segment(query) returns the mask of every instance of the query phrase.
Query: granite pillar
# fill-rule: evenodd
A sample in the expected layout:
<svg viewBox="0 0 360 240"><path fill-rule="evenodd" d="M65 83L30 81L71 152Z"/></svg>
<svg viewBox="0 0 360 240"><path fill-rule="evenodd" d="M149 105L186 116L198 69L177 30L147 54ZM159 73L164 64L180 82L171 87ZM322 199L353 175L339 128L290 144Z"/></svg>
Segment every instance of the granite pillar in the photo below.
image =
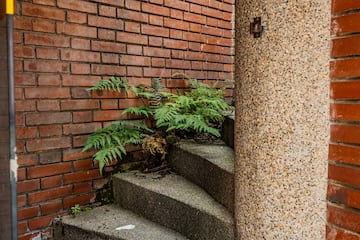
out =
<svg viewBox="0 0 360 240"><path fill-rule="evenodd" d="M235 213L237 233L237 239L252 240L262 239L271 240L325 239L326 210L327 158L329 135L329 122L328 118L329 98L329 50L330 0L238 0L236 4L236 82L235 167ZM249 29L254 17L261 17L264 31L260 38L254 38Z"/></svg>

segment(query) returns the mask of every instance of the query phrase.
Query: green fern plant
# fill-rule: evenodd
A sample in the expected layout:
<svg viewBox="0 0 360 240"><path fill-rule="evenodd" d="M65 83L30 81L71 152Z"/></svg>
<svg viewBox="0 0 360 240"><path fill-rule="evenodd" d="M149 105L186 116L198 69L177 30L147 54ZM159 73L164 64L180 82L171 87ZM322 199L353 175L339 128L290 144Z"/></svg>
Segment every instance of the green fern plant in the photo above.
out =
<svg viewBox="0 0 360 240"><path fill-rule="evenodd" d="M101 173L106 164L108 164L115 159L122 159L126 154L126 145L131 144L139 145L145 148L150 144L144 144L144 139L152 139L148 137L154 135L162 137L165 141L169 135L175 136L180 132L190 132L210 134L220 138L220 132L215 123L224 120L224 111L233 109L223 99L223 92L225 88L216 89L216 85L210 86L193 79L189 79L190 89L183 94L173 94L165 92L160 78L153 78L151 87L136 87L128 83L125 77L120 78L112 77L108 80L102 80L94 86L88 89L90 91L105 91L126 92L133 91L137 97L144 99L144 105L125 109L123 114L131 114L150 119L150 128L140 121L132 121L126 120L118 121L93 133L87 140L83 152L92 149L98 150L94 156L94 160L99 162L99 168ZM153 154L156 153L150 149L143 149Z"/></svg>

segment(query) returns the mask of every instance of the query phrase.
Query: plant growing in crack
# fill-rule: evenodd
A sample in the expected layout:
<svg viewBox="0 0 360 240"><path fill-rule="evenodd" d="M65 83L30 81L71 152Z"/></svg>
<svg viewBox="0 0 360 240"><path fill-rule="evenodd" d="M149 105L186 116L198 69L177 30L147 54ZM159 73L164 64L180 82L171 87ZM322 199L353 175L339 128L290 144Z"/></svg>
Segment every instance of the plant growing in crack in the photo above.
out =
<svg viewBox="0 0 360 240"><path fill-rule="evenodd" d="M101 173L105 165L115 160L121 160L127 153L125 148L128 144L132 144L141 146L144 152L144 172L158 170L166 168L166 156L169 145L186 136L192 136L195 134L208 134L216 137L220 137L220 132L216 125L224 119L224 112L233 108L223 100L223 95L225 88L216 88L216 84L210 86L193 79L188 78L189 82L189 89L183 93L172 94L165 91L160 78L153 78L151 87L135 86L128 83L125 77L120 78L116 77L112 77L108 80L103 80L87 90L92 91L110 91L122 93L124 90L128 95L131 91L138 97L143 100L143 105L136 107L132 107L125 109L123 113L135 115L142 120L123 120L114 122L110 125L100 129L91 135L84 146L83 151L93 149L97 150L94 156L94 160L99 162L99 168Z"/></svg>

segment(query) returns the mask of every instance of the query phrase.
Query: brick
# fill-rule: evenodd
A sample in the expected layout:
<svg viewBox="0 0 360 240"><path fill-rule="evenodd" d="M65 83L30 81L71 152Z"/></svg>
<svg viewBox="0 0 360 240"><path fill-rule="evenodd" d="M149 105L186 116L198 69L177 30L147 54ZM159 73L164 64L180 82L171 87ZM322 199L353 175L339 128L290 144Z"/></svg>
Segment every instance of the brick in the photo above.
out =
<svg viewBox="0 0 360 240"><path fill-rule="evenodd" d="M32 192L32 191L40 189L40 182L37 178L37 180L33 180L18 182L17 185L17 193L25 193Z"/></svg>
<svg viewBox="0 0 360 240"><path fill-rule="evenodd" d="M351 33L356 33L360 31L360 13L354 13L352 14L346 15L334 18L331 19L331 34L336 36L343 35Z"/></svg>
<svg viewBox="0 0 360 240"><path fill-rule="evenodd" d="M101 56L101 62L104 63L117 63L115 64L119 63L119 55L117 54L106 53L102 53Z"/></svg>
<svg viewBox="0 0 360 240"><path fill-rule="evenodd" d="M76 10L82 12L84 12L96 14L97 12L97 4L86 1L76 0L78 1L66 0L57 0L57 3L58 7L67 9Z"/></svg>
<svg viewBox="0 0 360 240"><path fill-rule="evenodd" d="M29 111L29 112L37 110L36 109L35 101L25 100L27 101L18 100L16 102L15 100L16 111L19 112L25 112Z"/></svg>
<svg viewBox="0 0 360 240"><path fill-rule="evenodd" d="M26 18L18 16L14 16L14 29L27 30L32 30L32 22L30 18Z"/></svg>
<svg viewBox="0 0 360 240"><path fill-rule="evenodd" d="M113 53L124 53L125 51L125 45L121 43L108 42L104 41L92 41L91 45L91 49L94 51L108 52Z"/></svg>
<svg viewBox="0 0 360 240"><path fill-rule="evenodd" d="M111 40L115 40L116 38L116 32L112 30L104 29L98 29L98 39Z"/></svg>
<svg viewBox="0 0 360 240"><path fill-rule="evenodd" d="M89 170L93 168L94 168L93 159L86 159L84 160L80 160L74 161L73 165L75 170L76 171L85 170ZM89 190L90 192L90 189Z"/></svg>
<svg viewBox="0 0 360 240"><path fill-rule="evenodd" d="M104 178L102 179L97 179L93 181L93 185L94 189L98 190L99 189L103 188L105 184L109 183L108 182L108 179Z"/></svg>
<svg viewBox="0 0 360 240"><path fill-rule="evenodd" d="M88 193L91 192L91 183L89 182L84 182L86 183L82 183L74 184L74 194Z"/></svg>
<svg viewBox="0 0 360 240"><path fill-rule="evenodd" d="M91 109L98 109L100 106L98 101L96 100L62 100L61 103L61 110L74 110Z"/></svg>
<svg viewBox="0 0 360 240"><path fill-rule="evenodd" d="M89 74L90 72L90 64L84 64L76 63L72 63L71 66L71 73L74 74Z"/></svg>
<svg viewBox="0 0 360 240"><path fill-rule="evenodd" d="M92 113L89 111L85 111L83 112L74 112L73 115L73 121L74 123L91 122L92 120Z"/></svg>
<svg viewBox="0 0 360 240"><path fill-rule="evenodd" d="M329 160L332 160L340 162L349 164L358 165L360 166L360 148L356 146L347 146L334 144L330 144L329 147Z"/></svg>
<svg viewBox="0 0 360 240"><path fill-rule="evenodd" d="M14 49L14 56L20 58L34 58L35 56L35 52L33 47L21 46L15 46Z"/></svg>
<svg viewBox="0 0 360 240"><path fill-rule="evenodd" d="M57 98L55 99L62 98L68 98L70 97L70 93L69 88L61 88L40 87L36 88L26 88L25 91L25 97L28 99L42 99Z"/></svg>
<svg viewBox="0 0 360 240"><path fill-rule="evenodd" d="M70 41L68 37L61 36L57 35L47 35L36 33L24 33L25 44L30 45L37 45L55 47L69 47L70 45Z"/></svg>
<svg viewBox="0 0 360 240"><path fill-rule="evenodd" d="M25 194L21 195L17 194L17 206L18 208L22 208L22 207L26 206L27 198Z"/></svg>
<svg viewBox="0 0 360 240"><path fill-rule="evenodd" d="M16 180L21 181L26 179L26 169L24 168L18 168L17 177L19 178Z"/></svg>
<svg viewBox="0 0 360 240"><path fill-rule="evenodd" d="M360 235L355 233L351 233L351 232L340 229L333 226L326 226L326 232L327 240L358 240L360 239Z"/></svg>
<svg viewBox="0 0 360 240"><path fill-rule="evenodd" d="M31 166L36 164L37 162L37 158L36 154L22 154L24 155L20 155L16 156L18 157L18 165L21 166Z"/></svg>
<svg viewBox="0 0 360 240"><path fill-rule="evenodd" d="M348 81L346 82L331 82L331 86L330 97L333 99L355 100L360 99L360 82L356 81Z"/></svg>
<svg viewBox="0 0 360 240"><path fill-rule="evenodd" d="M78 149L72 148L73 149L64 150L63 155L63 161L70 161L83 159L88 158L94 154L95 153L91 151L83 152L82 149Z"/></svg>
<svg viewBox="0 0 360 240"><path fill-rule="evenodd" d="M92 133L99 129L101 126L101 124L99 123L83 123L79 124L67 124L63 126L63 131L64 135L70 135L79 134Z"/></svg>
<svg viewBox="0 0 360 240"><path fill-rule="evenodd" d="M153 25L163 26L164 22L164 17L161 16L151 15L149 17L149 22L152 26ZM136 25L138 28L133 29L133 28L128 27L129 29L129 31L136 32L140 32L140 27L137 26L140 26L140 24L136 24ZM127 23L125 23L125 30L128 31L126 27L127 25ZM128 25L130 25L129 23Z"/></svg>
<svg viewBox="0 0 360 240"><path fill-rule="evenodd" d="M16 132L16 138L19 139L26 139L33 138L37 137L37 128L35 127L17 127Z"/></svg>
<svg viewBox="0 0 360 240"><path fill-rule="evenodd" d="M89 62L99 62L100 60L100 53L85 51L78 50L74 50L62 49L61 52L61 59L66 61L70 61Z"/></svg>
<svg viewBox="0 0 360 240"><path fill-rule="evenodd" d="M95 76L81 75L63 75L62 78L63 78L62 82L63 86L73 86L88 87L92 86L100 80L99 77Z"/></svg>
<svg viewBox="0 0 360 240"><path fill-rule="evenodd" d="M60 187L63 183L63 176L61 175L57 175L59 176L54 176L41 178L41 187L43 190L53 188Z"/></svg>
<svg viewBox="0 0 360 240"><path fill-rule="evenodd" d="M129 20L139 22L147 23L149 20L149 14L147 14L143 12L141 12L130 10L119 8L117 10L117 14L118 18L120 18Z"/></svg>
<svg viewBox="0 0 360 240"><path fill-rule="evenodd" d="M360 36L350 36L348 37L338 38L332 40L331 55L332 58L337 57L342 57L355 55L359 55L360 53Z"/></svg>
<svg viewBox="0 0 360 240"><path fill-rule="evenodd" d="M67 148L71 147L71 139L67 137L54 137L52 138L41 139L31 140L27 141L26 148L28 152L32 152L49 150L65 148Z"/></svg>
<svg viewBox="0 0 360 240"><path fill-rule="evenodd" d="M34 167L28 169L28 174L29 178L36 178L50 176L66 173L71 171L71 163L67 162L65 163L60 163L50 164L42 166L38 166Z"/></svg>
<svg viewBox="0 0 360 240"><path fill-rule="evenodd" d="M66 20L65 19L65 12L62 10L56 8L44 6L36 5L32 5L24 3L22 5L22 15L27 16L44 18L62 21Z"/></svg>
<svg viewBox="0 0 360 240"><path fill-rule="evenodd" d="M166 61L166 67L171 68L188 69L191 67L190 61L178 60L173 59L169 59L167 60Z"/></svg>
<svg viewBox="0 0 360 240"><path fill-rule="evenodd" d="M161 27L149 25L143 25L145 24L141 25L141 33L146 35L150 35L164 37L169 37L169 29Z"/></svg>
<svg viewBox="0 0 360 240"><path fill-rule="evenodd" d="M160 48L148 47L144 47L144 55L147 56L161 57L168 58L170 57L170 50L168 49Z"/></svg>
<svg viewBox="0 0 360 240"><path fill-rule="evenodd" d="M67 21L69 22L83 24L87 23L87 14L73 11L67 11Z"/></svg>
<svg viewBox="0 0 360 240"><path fill-rule="evenodd" d="M90 40L78 38L72 38L71 41L71 47L75 49L90 50Z"/></svg>
<svg viewBox="0 0 360 240"><path fill-rule="evenodd" d="M94 0L95 2L104 3L110 5L121 7L125 6L124 5L124 0L116 0L118 1L110 0Z"/></svg>
<svg viewBox="0 0 360 240"><path fill-rule="evenodd" d="M86 88L80 87L73 87L75 88L71 88L71 94L72 98L76 98L81 99L79 98L84 98L88 99L90 95Z"/></svg>
<svg viewBox="0 0 360 240"><path fill-rule="evenodd" d="M186 12L184 12L184 20L192 23L206 24L206 17L198 14Z"/></svg>
<svg viewBox="0 0 360 240"><path fill-rule="evenodd" d="M348 209L344 209L333 206L328 206L328 211L327 218L328 222L332 223L340 227L356 232L360 232L360 225L358 224L360 221L360 215L355 212Z"/></svg>
<svg viewBox="0 0 360 240"><path fill-rule="evenodd" d="M137 45L127 44L127 54L136 55L143 55L143 46L139 45Z"/></svg>
<svg viewBox="0 0 360 240"><path fill-rule="evenodd" d="M119 120L126 119L126 115L122 114L122 111L120 110L104 110L102 111L95 111L93 117L94 121L108 121Z"/></svg>
<svg viewBox="0 0 360 240"><path fill-rule="evenodd" d="M182 20L169 19L165 19L164 24L164 26L168 27L172 29L179 29L185 31L189 31L190 27L188 26L190 26L188 22L180 21Z"/></svg>
<svg viewBox="0 0 360 240"><path fill-rule="evenodd" d="M66 174L64 176L64 183L67 184L78 182L81 182L94 179L100 177L100 174L99 169L92 169L94 170L89 170L81 172L72 173Z"/></svg>
<svg viewBox="0 0 360 240"><path fill-rule="evenodd" d="M337 0L333 0L332 2L331 11L333 13L337 13L346 11L356 9L360 9L360 2L356 1Z"/></svg>
<svg viewBox="0 0 360 240"><path fill-rule="evenodd" d="M133 76L142 77L143 75L143 68L141 67L137 67L129 66L128 65L127 70L126 76L128 76L135 77ZM105 109L104 107L103 109Z"/></svg>
<svg viewBox="0 0 360 240"><path fill-rule="evenodd" d="M41 112L46 111L59 111L60 109L60 105L58 100L38 100L37 103L37 110Z"/></svg>
<svg viewBox="0 0 360 240"><path fill-rule="evenodd" d="M360 105L356 104L343 104L338 103L334 104L331 104L330 107L330 117L332 120L345 121L360 121Z"/></svg>
<svg viewBox="0 0 360 240"><path fill-rule="evenodd" d="M99 15L110 17L116 17L116 8L114 7L102 5L100 5L99 8Z"/></svg>
<svg viewBox="0 0 360 240"><path fill-rule="evenodd" d="M157 37L149 36L149 46L159 46L159 47L163 45L163 38L159 37Z"/></svg>
<svg viewBox="0 0 360 240"><path fill-rule="evenodd" d="M360 185L360 177L359 179L360 173L360 168L352 167L348 166L344 166L329 164L328 174L328 178L335 181L350 185L359 187Z"/></svg>
<svg viewBox="0 0 360 240"><path fill-rule="evenodd" d="M45 216L29 220L29 229L32 230L44 228L50 226L52 221L56 216L57 215L52 215L48 216Z"/></svg>
<svg viewBox="0 0 360 240"><path fill-rule="evenodd" d="M95 199L96 197L94 193L92 193L88 194L79 196L72 197L64 199L64 208L69 208L75 205L75 204L86 205L90 203L96 202L95 201Z"/></svg>
<svg viewBox="0 0 360 240"><path fill-rule="evenodd" d="M40 164L48 164L61 162L62 158L62 153L59 151L53 151L49 152L41 152L39 155L39 160Z"/></svg>
<svg viewBox="0 0 360 240"><path fill-rule="evenodd" d="M118 75L125 75L126 71L126 67L125 66L111 65L98 65L92 64L91 67L91 72L92 74L103 75L111 76Z"/></svg>
<svg viewBox="0 0 360 240"><path fill-rule="evenodd" d="M50 74L52 75L46 74L38 74L38 84L41 86L59 86L60 84L60 76L55 74Z"/></svg>
<svg viewBox="0 0 360 240"><path fill-rule="evenodd" d="M24 85L34 85L35 83L35 75L31 73L15 73L15 83L17 86Z"/></svg>
<svg viewBox="0 0 360 240"><path fill-rule="evenodd" d="M28 60L24 61L24 67L26 71L35 72L40 72L47 73L45 72L52 73L62 73L69 72L69 64L67 63L63 63L55 61L47 61L43 60L31 61Z"/></svg>
<svg viewBox="0 0 360 240"><path fill-rule="evenodd" d="M121 59L120 60L120 64L125 65L143 66L150 66L150 59L149 57L139 56L123 55Z"/></svg>
<svg viewBox="0 0 360 240"><path fill-rule="evenodd" d="M55 32L55 24L54 22L50 20L38 19L33 19L33 23L32 21L33 27L33 31L40 32L56 33Z"/></svg>
<svg viewBox="0 0 360 240"><path fill-rule="evenodd" d="M58 200L60 201L55 201L47 203L40 205L41 213L44 215L46 215L59 212L61 209L62 211L62 201Z"/></svg>
<svg viewBox="0 0 360 240"><path fill-rule="evenodd" d="M111 99L109 100L102 100L101 103L101 109L118 109L119 105L118 107L118 100L116 99Z"/></svg>
<svg viewBox="0 0 360 240"><path fill-rule="evenodd" d="M360 209L360 191L349 188L339 185L329 184L328 187L327 194L327 198L330 202L338 204L343 204L350 207Z"/></svg>
<svg viewBox="0 0 360 240"><path fill-rule="evenodd" d="M171 77L171 71L169 69L161 68L145 68L144 71L144 76L147 77L163 77L161 78Z"/></svg>
<svg viewBox="0 0 360 240"><path fill-rule="evenodd" d="M72 192L72 187L71 185L63 187L49 190L48 190L32 193L31 192L28 196L28 200L30 204L38 203L60 198L70 195Z"/></svg>
<svg viewBox="0 0 360 240"><path fill-rule="evenodd" d="M355 125L346 125L335 124L331 125L330 130L331 141L335 142L352 143L356 144L360 143L360 127Z"/></svg>
<svg viewBox="0 0 360 240"><path fill-rule="evenodd" d="M113 18L104 17L89 15L88 18L88 22L89 26L94 26L98 27L111 29L118 30L122 30L124 29L124 25L122 20Z"/></svg>
<svg viewBox="0 0 360 240"><path fill-rule="evenodd" d="M141 30L140 23L132 22L125 22L125 32L141 33L140 32ZM151 16L150 18L150 23L151 21Z"/></svg>
<svg viewBox="0 0 360 240"><path fill-rule="evenodd" d="M165 16L169 16L170 14L170 9L166 7L161 6L148 3L142 2L142 11L148 13L159 15Z"/></svg>
<svg viewBox="0 0 360 240"><path fill-rule="evenodd" d="M128 9L136 10L140 11L141 9L141 3L139 1L131 0L126 0L125 3L125 7Z"/></svg>
<svg viewBox="0 0 360 240"><path fill-rule="evenodd" d="M59 34L62 34L74 36L78 36L92 38L96 38L97 36L97 29L94 27L90 27L78 24L64 23L57 23L57 27L56 25L58 35Z"/></svg>
<svg viewBox="0 0 360 240"><path fill-rule="evenodd" d="M116 36L117 41L124 43L131 43L145 45L148 43L148 37L144 35L133 33L122 32L118 32L117 31Z"/></svg>
<svg viewBox="0 0 360 240"><path fill-rule="evenodd" d="M52 124L52 125L39 126L39 131L40 137L47 137L56 136L60 136L62 132L62 126L60 125L56 125Z"/></svg>
<svg viewBox="0 0 360 240"><path fill-rule="evenodd" d="M27 227L28 229L27 222L25 221L23 222L18 222L18 226L17 224L18 230L18 234L20 235L26 232L27 232Z"/></svg>
<svg viewBox="0 0 360 240"><path fill-rule="evenodd" d="M56 5L56 1L54 0L33 0L33 4L34 3L45 5L54 6Z"/></svg>
<svg viewBox="0 0 360 240"><path fill-rule="evenodd" d="M51 59L56 60L54 59L59 59L59 56L58 49L50 48L45 48L37 47L36 50L36 57L40 59Z"/></svg>
<svg viewBox="0 0 360 240"><path fill-rule="evenodd" d="M189 45L188 46L188 42L184 41L169 39L165 39L163 40L164 42L164 47L172 49L183 49L183 50L187 49Z"/></svg>
<svg viewBox="0 0 360 240"><path fill-rule="evenodd" d="M163 67L161 68L165 67L165 59L161 58L152 58L151 61L151 66L154 67Z"/></svg>
<svg viewBox="0 0 360 240"><path fill-rule="evenodd" d="M17 214L18 220L20 220L32 218L36 216L38 216L39 211L39 207L38 206L34 206L32 207L25 208L21 209L18 209Z"/></svg>

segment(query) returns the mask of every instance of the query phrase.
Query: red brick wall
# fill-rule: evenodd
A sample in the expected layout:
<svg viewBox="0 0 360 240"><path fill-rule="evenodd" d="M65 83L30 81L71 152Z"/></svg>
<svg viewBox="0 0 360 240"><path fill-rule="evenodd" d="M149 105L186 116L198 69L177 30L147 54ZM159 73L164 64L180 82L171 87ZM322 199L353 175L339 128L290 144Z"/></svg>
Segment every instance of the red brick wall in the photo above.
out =
<svg viewBox="0 0 360 240"><path fill-rule="evenodd" d="M332 0L332 19L331 23L332 45L331 54L332 60L330 64L331 86L331 142L329 148L329 177L328 194L327 239L331 240L352 239L360 239L360 126L360 106L359 102L360 98L360 29L360 1L338 0Z"/></svg>
<svg viewBox="0 0 360 240"><path fill-rule="evenodd" d="M179 72L203 80L233 79L233 0L92 0L88 1L74 0L23 0L16 3L15 30L15 56L17 145L19 166L18 177L18 214L20 239L28 239L41 231L47 231L51 220L60 213L65 211L75 204L85 204L94 202L96 190L103 186L104 181L99 175L98 169L92 164L91 153L82 153L81 150L88 135L100 127L106 122L123 117L118 110L139 103L134 99L114 98L110 95L89 97L86 88L99 81L101 77L114 75L125 76L133 83L149 84L151 77L162 77L168 88L181 87L184 82L171 78L172 73Z"/></svg>

